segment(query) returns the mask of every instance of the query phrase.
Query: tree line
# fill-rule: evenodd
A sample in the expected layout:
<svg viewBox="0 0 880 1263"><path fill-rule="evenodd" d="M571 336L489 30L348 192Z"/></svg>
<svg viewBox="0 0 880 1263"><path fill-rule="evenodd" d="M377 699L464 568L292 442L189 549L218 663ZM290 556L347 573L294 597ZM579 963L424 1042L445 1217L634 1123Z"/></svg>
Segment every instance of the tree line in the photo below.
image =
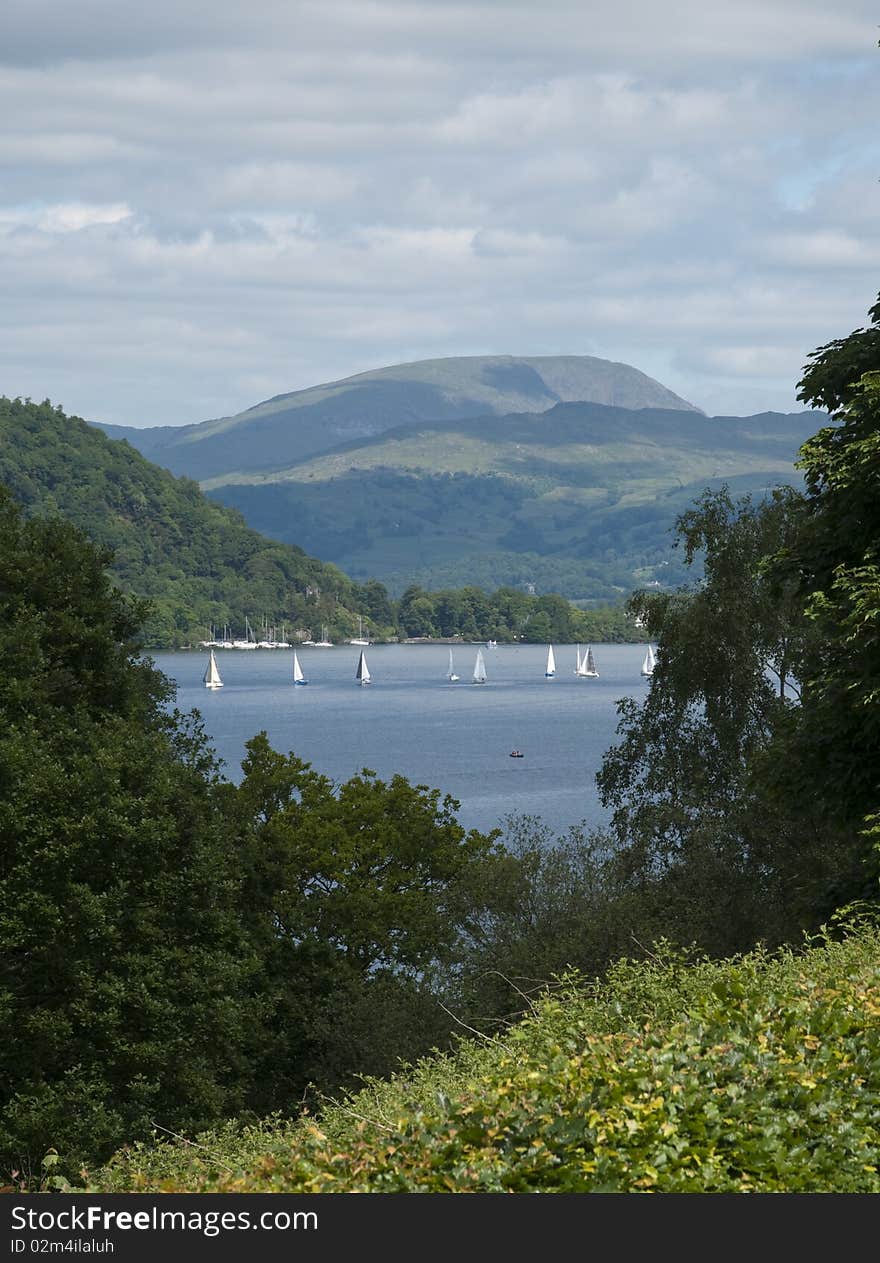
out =
<svg viewBox="0 0 880 1263"><path fill-rule="evenodd" d="M413 583L404 591L399 601L380 608L389 610L399 638L454 638L484 640L572 643L577 641L618 642L641 639L639 628L622 603L601 605L595 608L579 609L563 597L553 594L534 596L514 587L501 587L492 594L474 586L430 592ZM365 586L364 595L382 586L374 582ZM375 605L368 597L370 615L374 617Z"/></svg>

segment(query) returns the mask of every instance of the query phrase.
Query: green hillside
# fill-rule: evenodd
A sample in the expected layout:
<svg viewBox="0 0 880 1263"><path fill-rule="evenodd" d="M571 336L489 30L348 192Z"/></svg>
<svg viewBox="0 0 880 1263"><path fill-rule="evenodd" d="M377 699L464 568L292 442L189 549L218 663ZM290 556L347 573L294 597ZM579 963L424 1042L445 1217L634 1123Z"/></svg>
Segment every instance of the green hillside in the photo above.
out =
<svg viewBox="0 0 880 1263"><path fill-rule="evenodd" d="M104 427L116 438L125 437L134 446L174 472L202 479L236 470L273 470L348 441L358 441L398 426L436 420L454 420L487 414L540 413L563 401L587 400L629 408L693 409L692 405L632 366L587 356L524 357L479 356L446 358L390 366L275 397L235 415L177 428L162 427L131 429L115 426Z"/></svg>
<svg viewBox="0 0 880 1263"><path fill-rule="evenodd" d="M126 444L109 440L101 431L51 405L0 398L0 481L31 514L58 514L84 529L94 542L114 551L113 573L122 590L150 599L154 610L144 629L147 644L167 646L205 637L212 624L243 634L245 615L258 628L264 619L279 629L311 628L343 617L353 604L355 588L339 570L307 556L300 548L264 539L233 510L206 499L194 481L175 477L151 463Z"/></svg>
<svg viewBox="0 0 880 1263"><path fill-rule="evenodd" d="M802 954L790 951L687 964L675 953L615 964L599 986L576 976L536 1004L529 1019L484 1042L464 1041L457 1053L430 1058L388 1080L369 1080L362 1090L329 1106L317 1117L227 1128L197 1136L196 1144L168 1142L129 1147L89 1180L90 1191L365 1192L859 1192L880 1193L880 940L876 931L862 931L840 942L818 943Z"/></svg>
<svg viewBox="0 0 880 1263"><path fill-rule="evenodd" d="M698 413L655 408L636 411L588 403L562 403L545 412L433 422L399 428L265 473L228 472L202 482L209 495L239 509L253 526L276 539L291 540L337 564L356 579L375 576L397 593L414 581L429 589L477 583L489 589L503 585L533 586L536 593L559 592L574 600L612 600L645 583L676 584L685 577L669 535L675 520L705 488L727 483L737 494L763 494L770 485L800 482L793 465L800 445L816 428L821 413L763 414L746 418L707 418Z"/></svg>

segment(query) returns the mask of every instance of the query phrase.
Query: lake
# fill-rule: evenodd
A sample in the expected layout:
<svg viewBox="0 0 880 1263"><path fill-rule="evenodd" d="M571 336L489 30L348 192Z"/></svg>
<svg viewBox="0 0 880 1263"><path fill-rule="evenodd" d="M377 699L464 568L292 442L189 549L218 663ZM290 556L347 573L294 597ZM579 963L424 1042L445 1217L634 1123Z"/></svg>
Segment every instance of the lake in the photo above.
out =
<svg viewBox="0 0 880 1263"><path fill-rule="evenodd" d="M434 644L375 645L365 649L373 683L363 688L354 681L359 649L348 644L325 648L302 647L296 650L309 686L292 685L292 650L215 650L224 687L211 691L203 686L207 650L153 654L156 665L178 684L177 705L183 710L198 709L229 780L238 781L246 740L263 729L277 751L295 754L335 781L344 781L368 766L384 780L399 772L414 783L438 788L461 802L458 818L464 826L488 831L512 811L538 816L558 834L580 821L601 824L607 817L598 800L594 778L606 750L615 740L617 698L644 695L648 684L640 674L645 645L593 645L599 678L575 677L576 646L554 646L557 675L544 678L548 647L537 644L482 647L488 679L482 686L471 682L478 644L454 646L457 683L447 681L449 646ZM509 757L518 748L523 758Z"/></svg>

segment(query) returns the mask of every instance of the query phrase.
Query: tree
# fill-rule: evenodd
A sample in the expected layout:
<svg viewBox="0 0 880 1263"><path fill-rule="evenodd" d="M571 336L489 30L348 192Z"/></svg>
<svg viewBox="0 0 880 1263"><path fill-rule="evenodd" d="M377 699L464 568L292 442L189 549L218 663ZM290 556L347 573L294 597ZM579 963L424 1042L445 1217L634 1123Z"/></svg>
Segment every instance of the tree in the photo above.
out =
<svg viewBox="0 0 880 1263"><path fill-rule="evenodd" d="M453 637L459 632L462 619L463 606L459 592L443 590L435 594L434 607L436 624L440 635L444 637Z"/></svg>
<svg viewBox="0 0 880 1263"><path fill-rule="evenodd" d="M96 545L113 550L112 573L121 590L151 599L151 605L143 611L143 640L152 645L186 644L207 635L211 624L242 626L245 612L266 616L270 624L317 626L330 621L337 604L352 611L356 601L353 583L334 566L307 557L300 548L268 540L249 528L239 512L205 497L196 482L158 469L126 443L111 440L97 428L54 407L48 400L38 404L0 397L0 480L29 514L61 515L81 528Z"/></svg>
<svg viewBox="0 0 880 1263"><path fill-rule="evenodd" d="M227 817L237 821L239 853L245 878L243 904L256 956L264 963L259 988L269 1010L270 1037L259 1073L266 1105L300 1096L310 1081L326 1089L364 1073L387 1073L400 1057L418 1056L448 1037L449 1023L432 990L432 976L457 957L462 941L479 915L496 857L495 836L466 831L455 820L456 802L425 786L414 786L399 775L384 783L367 769L338 787L295 756L276 753L262 732L248 743L240 786L227 788Z"/></svg>
<svg viewBox="0 0 880 1263"><path fill-rule="evenodd" d="M80 1159L104 1156L124 1141L149 1132L153 1120L175 1129L201 1126L243 1105L250 1073L247 1050L256 1011L248 983L250 963L239 923L235 864L224 843L214 804L214 766L199 726L168 710L173 688L138 653L136 631L143 609L114 590L104 570L110 558L64 522L24 519L4 494L0 494L0 882L0 1017L13 1037L0 1042L0 1165L32 1172L51 1144L64 1155L69 1172Z"/></svg>
<svg viewBox="0 0 880 1263"><path fill-rule="evenodd" d="M654 886L664 932L699 937L703 945L719 951L741 950L759 937L785 939L814 921L824 887L841 859L841 842L811 816L770 792L763 776L764 759L790 714L798 709L795 679L812 629L804 616L796 581L767 564L774 554L792 545L802 525L802 499L792 488L779 488L763 503L733 502L726 489L707 493L679 519L678 529L688 565L701 553L705 577L698 586L671 594L637 595L630 605L662 648L645 701L628 698L619 703L621 742L607 753L597 778L603 803L611 808L622 861L631 878Z"/></svg>
<svg viewBox="0 0 880 1263"><path fill-rule="evenodd" d="M485 910L467 940L461 966L451 979L456 1012L466 1015L468 1022L483 1029L512 1021L529 1009L530 1000L570 969L578 969L587 978L599 976L613 959L634 952L632 932L641 929L631 900L613 862L611 840L606 834L575 826L559 839L537 818L516 814L506 817L503 838L504 856L491 873L491 890L485 894Z"/></svg>
<svg viewBox="0 0 880 1263"><path fill-rule="evenodd" d="M535 614L531 615L525 623L522 634L526 640L536 643L545 643L554 639L552 626L550 617L545 610L539 610Z"/></svg>
<svg viewBox="0 0 880 1263"><path fill-rule="evenodd" d="M536 604L537 612L546 614L550 624L550 632L548 637L537 637L541 639L552 639L562 643L569 643L572 638L572 620L573 608L568 600L557 595L549 594L538 598ZM534 626L530 623L528 631L532 631Z"/></svg>
<svg viewBox="0 0 880 1263"><path fill-rule="evenodd" d="M380 626L386 627L391 625L394 620L394 611L387 591L383 584L374 579L370 579L355 590L354 599L373 622Z"/></svg>
<svg viewBox="0 0 880 1263"><path fill-rule="evenodd" d="M410 585L401 596L398 609L398 622L405 635L413 637L429 637L435 635L434 622L434 597L417 585Z"/></svg>
<svg viewBox="0 0 880 1263"><path fill-rule="evenodd" d="M802 446L799 464L806 474L807 493L801 530L777 561L781 572L797 579L807 617L814 628L799 665L802 682L802 707L789 728L778 762L780 781L790 794L814 804L840 825L876 834L880 801L880 301L871 310L872 325L819 348L811 357L799 387L799 399L828 408L832 421ZM876 849L870 864L851 873L848 893L878 898Z"/></svg>

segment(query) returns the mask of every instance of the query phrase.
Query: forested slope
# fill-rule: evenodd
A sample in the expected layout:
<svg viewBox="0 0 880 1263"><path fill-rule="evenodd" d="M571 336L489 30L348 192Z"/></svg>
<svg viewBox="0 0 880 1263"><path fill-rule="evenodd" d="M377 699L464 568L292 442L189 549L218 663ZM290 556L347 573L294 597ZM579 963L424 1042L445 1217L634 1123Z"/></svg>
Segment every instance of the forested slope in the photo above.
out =
<svg viewBox="0 0 880 1263"><path fill-rule="evenodd" d="M652 582L668 589L686 578L670 534L677 518L704 489L726 484L739 493L764 496L772 485L803 483L794 465L799 446L825 419L819 412L708 418L696 412L654 407L635 409L572 401L538 412L437 421L407 425L255 474L233 469L201 483L210 496L240 510L250 524L271 537L295 542L336 564L356 580L374 576L397 595L414 581L427 588L457 587L477 582L487 589L510 584L580 600L619 600L635 587Z"/></svg>
<svg viewBox="0 0 880 1263"><path fill-rule="evenodd" d="M95 543L114 550L113 573L122 590L151 600L153 609L145 628L147 644L171 645L205 637L212 624L243 633L245 615L258 627L264 618L277 626L313 628L354 603L355 587L338 568L313 559L296 546L268 540L247 525L237 511L208 500L190 478L177 478L150 462L126 443L110 441L100 430L46 402L38 403L0 397L0 480L29 513L58 514L87 532Z"/></svg>

